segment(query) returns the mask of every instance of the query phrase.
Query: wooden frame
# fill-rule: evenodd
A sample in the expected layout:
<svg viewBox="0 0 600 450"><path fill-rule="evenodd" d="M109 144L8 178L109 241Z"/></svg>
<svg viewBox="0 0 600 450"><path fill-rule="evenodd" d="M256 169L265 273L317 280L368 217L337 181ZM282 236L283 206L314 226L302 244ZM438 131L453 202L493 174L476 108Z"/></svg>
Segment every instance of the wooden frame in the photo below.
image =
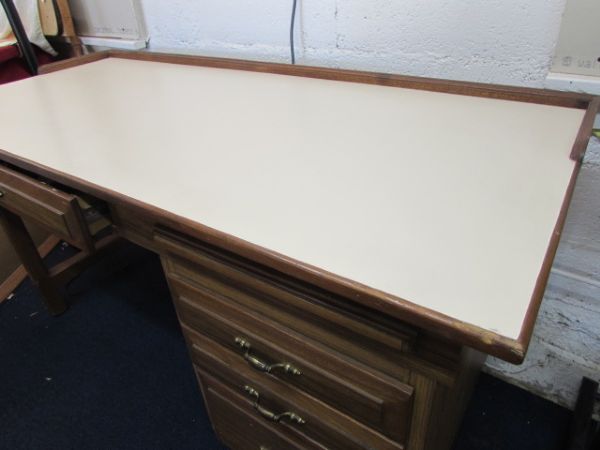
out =
<svg viewBox="0 0 600 450"><path fill-rule="evenodd" d="M100 239L91 249L83 249L75 255L51 268L46 267L43 258L51 249L41 248L45 252L40 252L34 243L21 217L6 209L0 208L0 225L4 230L21 261L24 268L34 284L40 289L44 301L49 312L54 315L60 315L67 309L68 305L62 292L61 288L75 278L84 269L89 266L109 252L119 241L118 236L112 234ZM22 280L13 279L19 274L19 269L11 276L14 289ZM52 237L43 245L47 247L58 241L58 238Z"/></svg>
<svg viewBox="0 0 600 450"><path fill-rule="evenodd" d="M26 278L28 274L24 266L21 263L8 277L5 281L0 284L0 303L8 299L8 298ZM40 256L43 259L61 242L60 239L54 236L49 236L37 249Z"/></svg>
<svg viewBox="0 0 600 450"><path fill-rule="evenodd" d="M43 298L50 313L57 315L65 311L68 305L60 290L61 285L67 284L71 279L78 275L81 269L95 260L117 241L117 237L113 234L95 241L90 231L77 197L45 185L22 174L13 171L6 167L0 166L0 225L4 230L21 261L22 266L42 292ZM44 263L43 258L51 249L41 253L36 247L23 221L23 217L27 218L54 235L50 239L57 243L61 238L79 249L80 253L49 269ZM18 269L8 282L14 284L20 282Z"/></svg>
<svg viewBox="0 0 600 450"><path fill-rule="evenodd" d="M592 129L594 118L600 106L600 98L591 95L493 85L334 69L182 55L111 51L92 54L44 66L40 72L46 74L110 57L250 71L397 87L559 106L587 110L570 155L576 162L562 207L540 271L518 339L511 339L391 295L298 261L152 206L77 178L0 150L0 159L22 168L93 195L109 203L138 210L146 218L166 227L185 233L281 272L345 297L355 302L436 334L457 343L469 346L513 363L521 363L527 350L566 216L579 170Z"/></svg>
<svg viewBox="0 0 600 450"><path fill-rule="evenodd" d="M68 0L55 0L56 12L60 19L60 27L61 33L55 37L70 45L71 49L73 55L79 57L85 53L84 47L76 32Z"/></svg>

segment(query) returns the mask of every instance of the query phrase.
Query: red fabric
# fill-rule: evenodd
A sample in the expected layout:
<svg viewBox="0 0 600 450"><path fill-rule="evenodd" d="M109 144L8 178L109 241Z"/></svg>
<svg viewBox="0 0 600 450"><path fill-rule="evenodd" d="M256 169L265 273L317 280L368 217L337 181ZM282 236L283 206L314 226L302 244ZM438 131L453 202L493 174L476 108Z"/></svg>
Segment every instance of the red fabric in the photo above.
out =
<svg viewBox="0 0 600 450"><path fill-rule="evenodd" d="M2 84L26 78L31 76L24 61L20 56L20 52L16 45L10 45L12 46L0 47L0 84ZM53 58L48 54L34 46L34 48L38 61L39 66L52 62Z"/></svg>
<svg viewBox="0 0 600 450"><path fill-rule="evenodd" d="M16 45L12 45L8 46L0 47L0 64L15 58L19 58L19 51Z"/></svg>

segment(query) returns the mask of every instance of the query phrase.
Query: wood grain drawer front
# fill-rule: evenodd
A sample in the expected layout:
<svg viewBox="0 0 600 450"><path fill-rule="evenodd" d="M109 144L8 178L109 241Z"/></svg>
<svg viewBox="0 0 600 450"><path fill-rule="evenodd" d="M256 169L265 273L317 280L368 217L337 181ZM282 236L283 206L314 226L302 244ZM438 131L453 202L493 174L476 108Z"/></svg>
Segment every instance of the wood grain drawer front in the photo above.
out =
<svg viewBox="0 0 600 450"><path fill-rule="evenodd" d="M118 234L126 239L131 241L145 248L158 252L159 250L153 239L155 223L152 218L146 215L140 208L128 207L116 204L111 204L111 216Z"/></svg>
<svg viewBox="0 0 600 450"><path fill-rule="evenodd" d="M245 397L223 385L202 371L198 371L206 403L212 422L213 427L222 441L232 450L314 450L325 448L309 441L297 442L277 429L277 425L257 416L251 408L251 402Z"/></svg>
<svg viewBox="0 0 600 450"><path fill-rule="evenodd" d="M250 311L224 299L191 287L172 277L169 282L176 297L176 306L181 320L184 325L213 339L234 352L253 369L276 378L287 384L293 385L357 419L399 442L405 442L408 434L413 400L413 391L412 387L358 364L352 364L338 354L271 321L255 315Z"/></svg>
<svg viewBox="0 0 600 450"><path fill-rule="evenodd" d="M451 384L451 371L421 358L412 351L417 339L417 332L406 325L356 305L349 301L259 265L173 233L158 230L155 234L154 239L164 257L165 272L227 298L309 337L398 379L407 379L409 369L416 369L445 384Z"/></svg>
<svg viewBox="0 0 600 450"><path fill-rule="evenodd" d="M54 234L82 248L86 248L88 244L83 231L84 221L79 209L76 197L62 192L45 185L38 181L4 167L0 166L0 207L5 208L20 216L32 220Z"/></svg>
<svg viewBox="0 0 600 450"><path fill-rule="evenodd" d="M189 330L186 334L193 362L198 368L214 377L247 398L249 411L255 416L275 425L276 429L300 440L312 440L327 448L345 450L374 449L382 450L403 449L403 445L396 443L361 423L317 400L293 386L283 383L272 377L259 373L248 367L238 355L207 337Z"/></svg>

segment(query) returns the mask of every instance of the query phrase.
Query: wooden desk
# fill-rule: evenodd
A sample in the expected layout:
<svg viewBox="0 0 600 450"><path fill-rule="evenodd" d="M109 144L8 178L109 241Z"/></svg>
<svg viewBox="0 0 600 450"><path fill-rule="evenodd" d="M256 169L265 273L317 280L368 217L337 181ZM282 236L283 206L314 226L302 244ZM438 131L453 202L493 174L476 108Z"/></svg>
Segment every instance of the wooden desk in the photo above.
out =
<svg viewBox="0 0 600 450"><path fill-rule="evenodd" d="M450 446L484 354L490 354L518 364L524 358L599 100L585 95L377 74L198 57L112 52L95 54L52 66L48 74L0 88L0 158L11 172L56 183L69 194L85 193L107 203L117 234L160 254L215 430L231 448L443 449ZM7 185L0 206L8 210L15 186ZM68 223L53 221L55 231L71 230Z"/></svg>

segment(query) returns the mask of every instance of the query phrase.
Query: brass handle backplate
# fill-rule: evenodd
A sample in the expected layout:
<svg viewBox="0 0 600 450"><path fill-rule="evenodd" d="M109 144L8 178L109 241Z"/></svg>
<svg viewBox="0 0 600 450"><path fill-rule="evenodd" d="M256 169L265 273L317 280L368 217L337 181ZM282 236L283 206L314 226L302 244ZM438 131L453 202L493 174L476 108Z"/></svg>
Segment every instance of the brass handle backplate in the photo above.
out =
<svg viewBox="0 0 600 450"><path fill-rule="evenodd" d="M290 421L301 425L307 423L304 419L295 413L293 412L285 412L277 414L270 411L263 407L259 405L260 398L260 394L253 388L245 384L244 389L250 396L254 398L253 407L264 417L269 420L277 423L285 418Z"/></svg>
<svg viewBox="0 0 600 450"><path fill-rule="evenodd" d="M235 342L244 352L243 358L254 368L262 372L271 373L278 368L286 373L294 375L301 375L302 373L299 369L288 363L279 363L269 364L250 354L251 348L251 344L245 339L240 337L236 337Z"/></svg>

